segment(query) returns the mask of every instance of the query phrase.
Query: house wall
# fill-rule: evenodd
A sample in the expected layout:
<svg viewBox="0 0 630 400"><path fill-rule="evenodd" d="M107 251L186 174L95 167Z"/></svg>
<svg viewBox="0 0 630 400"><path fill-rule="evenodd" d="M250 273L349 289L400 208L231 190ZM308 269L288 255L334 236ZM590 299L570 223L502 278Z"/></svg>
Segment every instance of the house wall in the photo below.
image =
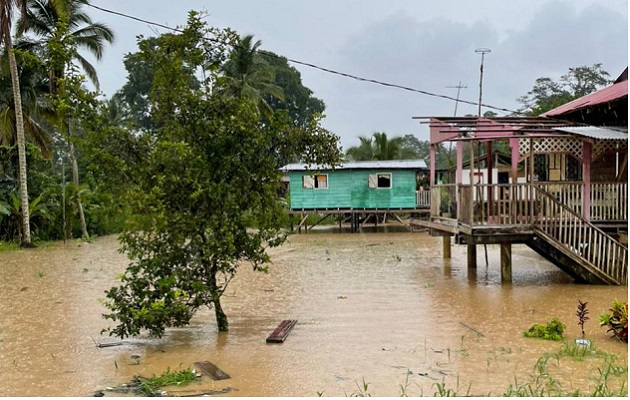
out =
<svg viewBox="0 0 630 400"><path fill-rule="evenodd" d="M302 187L302 177L313 173L304 171L290 171L290 203L291 209L321 209L378 208L383 209L416 208L416 170L376 170L362 169L360 170L348 170L324 171L320 174L328 174L328 189L307 189ZM391 189L377 188L370 188L368 182L369 175L379 173L392 173L392 185Z"/></svg>

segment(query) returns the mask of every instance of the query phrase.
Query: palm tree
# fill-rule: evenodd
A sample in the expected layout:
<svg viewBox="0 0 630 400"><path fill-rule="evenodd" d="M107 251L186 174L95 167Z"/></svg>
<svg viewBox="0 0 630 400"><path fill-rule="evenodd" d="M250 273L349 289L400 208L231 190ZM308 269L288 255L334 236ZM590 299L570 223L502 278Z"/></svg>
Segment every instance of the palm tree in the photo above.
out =
<svg viewBox="0 0 630 400"><path fill-rule="evenodd" d="M359 137L360 145L356 147L352 147L347 150L346 155L351 159L355 161L384 160L397 160L417 158L416 152L412 149L404 146L404 137L395 137L388 139L387 134L383 132L375 132L370 138L364 137Z"/></svg>
<svg viewBox="0 0 630 400"><path fill-rule="evenodd" d="M52 121L55 117L54 112L43 99L43 94L48 92L48 82L44 70L33 65L22 65L19 71L20 93L24 126L24 132L27 138L38 147L44 157L49 158L52 154L52 139L50 135L49 125L43 123ZM16 120L16 112L13 93L11 89L11 78L7 52L0 52L0 146L12 146L17 143ZM13 47L17 49L25 50L24 44L17 41Z"/></svg>
<svg viewBox="0 0 630 400"><path fill-rule="evenodd" d="M74 48L88 50L100 61L106 43L112 43L114 39L114 34L108 27L100 23L96 23L82 10L83 6L89 4L89 0L26 0L27 10L21 16L18 27L18 36L31 32L37 35L39 39L39 44L43 47L50 43L71 44ZM49 74L51 94L57 95L59 90L59 80L65 76L65 71L69 66L66 62L60 63L53 63ZM69 63L78 62L94 85L99 89L99 83L95 68L82 56L75 50ZM73 142L69 140L69 153L72 165L73 184L79 188L78 164ZM86 221L80 197L76 197L78 211L81 224L82 235L85 239L89 239ZM67 137L71 137L70 121L66 120L61 123Z"/></svg>
<svg viewBox="0 0 630 400"><path fill-rule="evenodd" d="M17 33L19 37L30 32L37 36L39 45L44 46L54 39L64 41L65 38L56 38L58 25L62 21L67 23L68 27L67 35L79 50L87 50L99 60L101 60L106 43L112 44L114 40L114 32L104 24L93 22L91 17L81 9L91 2L88 0L24 0L28 10L20 16ZM87 76L99 90L99 84L97 73L93 65L79 53L75 52L73 61L77 62L85 72ZM63 70L52 71L53 75L51 85L56 86L54 80L63 77Z"/></svg>
<svg viewBox="0 0 630 400"><path fill-rule="evenodd" d="M372 145L372 137L359 136L360 143L359 146L350 147L346 152L346 156L351 160L356 161L367 161L374 160L374 149Z"/></svg>
<svg viewBox="0 0 630 400"><path fill-rule="evenodd" d="M260 40L253 42L253 35L246 35L241 37L231 53L229 59L223 66L223 71L225 75L229 80L228 93L237 97L244 96L257 105L259 112L270 120L273 111L269 104L264 100L264 95L270 95L284 101L284 94L282 88L274 84L275 70L259 52L258 50L261 44Z"/></svg>
<svg viewBox="0 0 630 400"><path fill-rule="evenodd" d="M13 11L14 6L19 6L24 14L26 5L24 0L0 0L0 34L8 57L13 93L16 127L16 134L18 146L18 157L21 200L23 232L21 243L25 246L32 246L30 231L30 226L29 205L27 183L27 173L23 117L21 103L20 84L15 56L13 50L11 35Z"/></svg>

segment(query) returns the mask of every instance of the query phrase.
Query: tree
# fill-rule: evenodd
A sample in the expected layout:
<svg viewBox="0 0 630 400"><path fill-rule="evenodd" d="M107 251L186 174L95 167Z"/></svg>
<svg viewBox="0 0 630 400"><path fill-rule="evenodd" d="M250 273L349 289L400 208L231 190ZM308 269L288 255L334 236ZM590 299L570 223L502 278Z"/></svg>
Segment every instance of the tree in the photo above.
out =
<svg viewBox="0 0 630 400"><path fill-rule="evenodd" d="M259 53L260 41L253 42L253 35L245 35L238 40L229 56L229 60L223 65L222 69L225 75L229 80L229 84L226 88L226 94L237 97L244 96L255 104L261 115L269 120L273 112L272 108L266 100L265 96L270 96L280 100L284 100L284 93L281 87L274 83L275 77L275 70L273 66L269 64L268 57L264 57Z"/></svg>
<svg viewBox="0 0 630 400"><path fill-rule="evenodd" d="M18 23L18 36L30 33L36 34L39 45L44 46L52 40L63 41L67 38L59 38L58 26L61 21L68 26L63 34L68 36L79 50L86 50L98 60L102 58L105 45L114 41L114 33L110 28L101 23L93 22L91 18L83 9L84 5L89 5L90 0L25 0L27 8L26 13L22 13L21 17ZM87 77L92 81L98 90L99 86L98 76L95 68L80 52L74 52L72 61L78 63L85 72ZM51 84L54 88L57 79L63 78L64 69L57 69L51 72Z"/></svg>
<svg viewBox="0 0 630 400"><path fill-rule="evenodd" d="M392 160L413 159L418 157L414 149L405 145L405 139L401 137L388 138L386 132L375 132L371 138L363 137L359 137L361 144L356 147L350 147L346 152L347 157L355 161L384 160Z"/></svg>
<svg viewBox="0 0 630 400"><path fill-rule="evenodd" d="M267 51L259 51L267 63L273 67L275 71L273 83L282 89L284 98L280 98L270 93L263 93L263 98L270 107L274 110L287 110L292 123L296 126L302 127L306 127L316 114L323 114L325 110L325 105L323 101L313 96L313 91L303 85L300 72L295 68L289 65L287 59L274 53Z"/></svg>
<svg viewBox="0 0 630 400"><path fill-rule="evenodd" d="M29 205L27 182L27 170L25 145L24 126L20 88L20 84L15 56L13 49L11 36L13 9L15 5L20 6L23 13L25 12L25 4L24 0L0 0L0 33L9 62L13 93L16 127L16 133L18 148L20 188L23 234L21 242L24 246L32 246L30 230Z"/></svg>
<svg viewBox="0 0 630 400"><path fill-rule="evenodd" d="M72 178L74 186L78 189L79 185L79 173L76 152L71 138L73 134L70 107L79 100L78 92L84 92L81 87L82 79L75 73L73 77L66 79L67 72L75 70L75 60L80 65L98 89L98 79L94 67L76 50L80 48L90 51L98 60L102 57L105 43L111 43L114 39L113 32L103 24L93 22L89 16L82 10L83 6L89 4L89 0L67 0L62 2L50 0L46 1L34 0L26 0L28 10L21 16L18 32L21 35L32 32L38 36L49 65L49 79L50 91L60 119L59 128L68 139L69 151L72 167ZM81 223L82 237L89 240L89 234L80 195L76 197L77 209Z"/></svg>
<svg viewBox="0 0 630 400"><path fill-rule="evenodd" d="M265 248L281 245L287 234L281 223L284 210L276 194L281 178L271 147L273 141L292 128L286 112L277 112L269 122L263 122L255 105L244 97L223 96L224 84L211 70L198 90L190 88L188 71L212 65L220 55L211 51L210 33L197 14L191 11L188 24L181 34L159 36L154 52L141 52L139 56L154 59L156 68L150 95L150 117L156 122L155 140L139 167L137 189L129 193L129 204L134 213L121 237L122 249L132 261L120 279L121 283L107 292L106 306L112 311L103 317L119 323L108 332L119 337L137 335L144 329L160 337L169 326L185 326L200 307L214 308L218 331L228 331L228 321L219 301L241 264L250 263L255 271L266 271L269 259ZM310 130L299 137L298 141L280 147L303 155L305 162L335 164L340 160L336 136L312 124Z"/></svg>
<svg viewBox="0 0 630 400"><path fill-rule="evenodd" d="M45 68L41 60L37 55L21 49L20 43L16 43L14 50L17 60L21 63L18 71L20 84L20 95L22 103L22 108L25 136L39 148L43 156L49 158L52 153L52 139L50 129L45 123L50 121L54 118L54 114L44 98L48 91L48 83ZM10 71L6 52L0 50L0 145L11 146L17 143L16 124L16 112L11 85Z"/></svg>
<svg viewBox="0 0 630 400"><path fill-rule="evenodd" d="M560 77L559 81L555 81L547 77L543 77L536 79L534 87L525 95L516 100L524 106L518 111L529 115L539 115L558 107L571 101L591 93L611 83L609 79L609 73L603 70L601 62L590 66L582 66L569 69L568 73Z"/></svg>

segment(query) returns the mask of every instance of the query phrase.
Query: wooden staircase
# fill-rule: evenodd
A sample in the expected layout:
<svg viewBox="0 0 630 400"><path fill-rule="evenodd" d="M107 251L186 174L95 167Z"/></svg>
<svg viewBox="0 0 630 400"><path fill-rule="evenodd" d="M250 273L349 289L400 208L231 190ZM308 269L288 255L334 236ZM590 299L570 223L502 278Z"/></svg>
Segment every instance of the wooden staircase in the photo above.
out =
<svg viewBox="0 0 630 400"><path fill-rule="evenodd" d="M526 242L530 247L573 277L578 281L596 284L627 285L628 248L603 231L587 221L569 207L558 201L554 196L539 188L535 188L535 199L536 209L535 216L531 221L534 235Z"/></svg>

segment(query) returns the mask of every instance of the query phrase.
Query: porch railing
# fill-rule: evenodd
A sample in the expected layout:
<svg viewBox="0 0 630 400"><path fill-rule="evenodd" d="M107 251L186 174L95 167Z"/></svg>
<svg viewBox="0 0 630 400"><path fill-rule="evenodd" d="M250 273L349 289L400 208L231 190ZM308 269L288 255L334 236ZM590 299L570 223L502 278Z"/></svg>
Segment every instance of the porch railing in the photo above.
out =
<svg viewBox="0 0 630 400"><path fill-rule="evenodd" d="M623 221L628 219L628 183L591 183L590 200L590 217L591 221Z"/></svg>
<svg viewBox="0 0 630 400"><path fill-rule="evenodd" d="M584 202L584 184L573 182L541 182L517 184L439 185L431 188L431 216L441 216L446 213L466 224L522 224L531 223L532 219L541 211L539 197L534 188L540 189L580 216L585 216L584 205L590 203L588 218L589 222L617 221L615 222L628 221L628 183L594 183L589 186L590 202Z"/></svg>
<svg viewBox="0 0 630 400"><path fill-rule="evenodd" d="M420 191L416 191L416 206L419 208L429 208L431 203L431 191L427 190L418 190Z"/></svg>
<svg viewBox="0 0 630 400"><path fill-rule="evenodd" d="M612 284L627 284L628 248L595 226L584 220L581 215L576 213L548 193L537 188L534 193L539 205L539 213L532 221L535 229L545 235L547 239L573 253L589 263L590 267L604 274L603 279Z"/></svg>

